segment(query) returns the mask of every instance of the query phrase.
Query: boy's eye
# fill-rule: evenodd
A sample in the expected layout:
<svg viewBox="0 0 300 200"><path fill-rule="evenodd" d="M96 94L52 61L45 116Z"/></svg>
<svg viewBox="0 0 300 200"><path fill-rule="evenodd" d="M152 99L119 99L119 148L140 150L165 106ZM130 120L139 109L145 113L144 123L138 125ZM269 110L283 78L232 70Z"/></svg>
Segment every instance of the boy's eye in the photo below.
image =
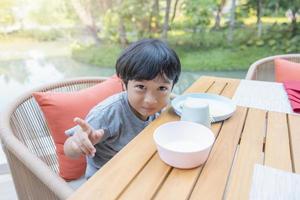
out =
<svg viewBox="0 0 300 200"><path fill-rule="evenodd" d="M136 85L135 87L141 90L145 89L145 86L141 85Z"/></svg>
<svg viewBox="0 0 300 200"><path fill-rule="evenodd" d="M169 89L166 87L162 86L158 88L160 89L158 90L163 91L167 91Z"/></svg>

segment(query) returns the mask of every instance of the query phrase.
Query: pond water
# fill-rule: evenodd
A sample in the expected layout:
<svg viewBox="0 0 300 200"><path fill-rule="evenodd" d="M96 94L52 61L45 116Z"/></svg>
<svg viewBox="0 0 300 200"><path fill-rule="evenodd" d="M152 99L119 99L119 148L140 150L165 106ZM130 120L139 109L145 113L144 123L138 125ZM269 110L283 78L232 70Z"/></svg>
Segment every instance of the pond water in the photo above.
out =
<svg viewBox="0 0 300 200"><path fill-rule="evenodd" d="M30 57L17 60L4 61L0 61L0 89L1 93L0 100L0 112L11 101L29 89L42 85L42 84L57 81L63 79L81 76L110 76L115 73L113 68L103 68L92 66L77 62L66 56L58 57L44 57L43 55L36 52L31 55ZM182 72L181 76L178 83L174 88L174 93L179 94L181 93L197 79L203 75L207 75L237 78L241 78L245 77L246 71L221 71L217 72L209 71L204 72Z"/></svg>

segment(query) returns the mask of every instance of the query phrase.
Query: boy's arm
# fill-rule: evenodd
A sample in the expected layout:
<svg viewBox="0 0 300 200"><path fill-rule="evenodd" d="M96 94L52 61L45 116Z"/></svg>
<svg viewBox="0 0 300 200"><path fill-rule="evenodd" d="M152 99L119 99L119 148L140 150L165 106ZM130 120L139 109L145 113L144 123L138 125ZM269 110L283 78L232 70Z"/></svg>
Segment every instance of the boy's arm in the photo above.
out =
<svg viewBox="0 0 300 200"><path fill-rule="evenodd" d="M80 129L72 136L68 138L64 144L64 154L72 158L77 158L81 155L94 156L96 151L95 147L93 145L99 142L102 138L104 134L104 132L102 129L98 130L94 130L87 122L82 119L78 118L75 118L74 121L76 123L80 126Z"/></svg>

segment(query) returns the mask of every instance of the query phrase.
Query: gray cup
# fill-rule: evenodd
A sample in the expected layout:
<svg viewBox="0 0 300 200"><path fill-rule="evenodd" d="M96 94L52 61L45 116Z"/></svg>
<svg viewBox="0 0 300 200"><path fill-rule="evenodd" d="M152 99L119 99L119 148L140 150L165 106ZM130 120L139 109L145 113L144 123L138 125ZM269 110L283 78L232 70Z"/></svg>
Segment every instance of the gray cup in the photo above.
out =
<svg viewBox="0 0 300 200"><path fill-rule="evenodd" d="M189 121L198 123L203 125L209 128L211 127L210 117L209 108L209 104L204 100L196 98L194 98L188 97L184 102L182 107L181 120L184 121Z"/></svg>

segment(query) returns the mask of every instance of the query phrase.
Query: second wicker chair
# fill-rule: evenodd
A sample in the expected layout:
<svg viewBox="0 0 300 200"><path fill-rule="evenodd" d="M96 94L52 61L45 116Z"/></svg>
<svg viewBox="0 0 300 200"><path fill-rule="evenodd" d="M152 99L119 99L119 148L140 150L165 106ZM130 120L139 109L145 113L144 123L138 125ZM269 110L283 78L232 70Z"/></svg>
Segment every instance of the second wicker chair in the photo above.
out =
<svg viewBox="0 0 300 200"><path fill-rule="evenodd" d="M249 68L245 79L252 80L271 81L275 81L274 59L279 58L285 59L293 62L300 63L300 54L288 54L284 55L278 55L265 58L259 60L252 64Z"/></svg>

